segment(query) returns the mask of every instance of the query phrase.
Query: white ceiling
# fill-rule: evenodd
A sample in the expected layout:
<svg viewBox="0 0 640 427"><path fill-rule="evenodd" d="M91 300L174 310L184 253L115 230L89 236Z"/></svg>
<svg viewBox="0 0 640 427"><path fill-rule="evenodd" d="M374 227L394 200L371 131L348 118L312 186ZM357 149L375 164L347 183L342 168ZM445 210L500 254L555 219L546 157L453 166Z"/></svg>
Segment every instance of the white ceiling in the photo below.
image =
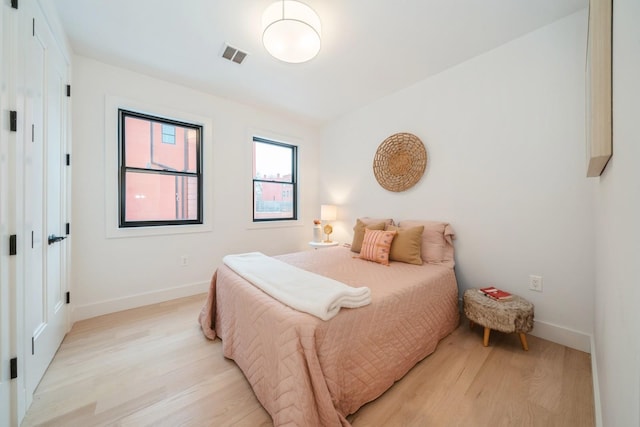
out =
<svg viewBox="0 0 640 427"><path fill-rule="evenodd" d="M303 0L319 14L322 24L322 46L319 55L307 64L286 64L271 57L261 45L261 15L272 0L53 0L75 53L241 102L292 114L311 123L319 124L419 81L586 7L588 0ZM225 42L249 53L243 64L238 65L220 57Z"/></svg>

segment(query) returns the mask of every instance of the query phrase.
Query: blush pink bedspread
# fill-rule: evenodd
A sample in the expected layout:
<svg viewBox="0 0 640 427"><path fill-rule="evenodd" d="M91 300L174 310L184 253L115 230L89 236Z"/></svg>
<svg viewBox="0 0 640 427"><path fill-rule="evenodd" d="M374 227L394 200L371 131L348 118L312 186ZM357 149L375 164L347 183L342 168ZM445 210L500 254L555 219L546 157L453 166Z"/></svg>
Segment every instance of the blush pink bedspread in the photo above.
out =
<svg viewBox="0 0 640 427"><path fill-rule="evenodd" d="M259 400L272 417L275 426L350 426L345 417L379 396L401 378L419 361L434 351L439 340L451 333L459 323L457 282L452 268L428 264L420 266L396 262L386 266L354 258L355 254L346 248L337 247L284 255L276 257L295 266L327 276L353 286L368 286L372 293L372 304L356 309L343 309L329 322L292 309L267 295L223 265L214 274L208 299L199 317L204 334L210 339L221 338L224 356L234 360L244 373Z"/></svg>

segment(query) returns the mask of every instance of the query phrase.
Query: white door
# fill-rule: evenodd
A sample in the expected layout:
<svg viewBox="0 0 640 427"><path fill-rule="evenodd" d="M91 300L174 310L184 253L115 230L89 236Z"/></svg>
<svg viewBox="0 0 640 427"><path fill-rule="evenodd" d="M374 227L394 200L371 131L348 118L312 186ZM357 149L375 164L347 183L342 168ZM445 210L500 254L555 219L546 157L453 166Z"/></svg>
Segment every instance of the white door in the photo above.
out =
<svg viewBox="0 0 640 427"><path fill-rule="evenodd" d="M10 260L6 243L9 238L10 221L9 216L9 167L8 163L9 151L9 128L6 123L6 113L9 109L8 76L7 68L9 55L8 48L9 27L7 15L5 23L5 5L1 5L0 10L0 22L2 26L0 34L0 109L4 115L0 120L0 265L0 361L2 368L0 372L0 426L9 426L11 419L11 409L10 374L7 368L12 357L10 338L12 334L10 322L9 264Z"/></svg>
<svg viewBox="0 0 640 427"><path fill-rule="evenodd" d="M25 141L24 193L25 207L25 232L31 235L31 239L25 239L27 248L25 275L25 378L26 408L30 405L34 391L63 339L68 326L66 298L66 239L65 227L66 217L66 172L65 167L67 104L66 94L67 74L67 64L36 5L32 15L34 19L22 28L30 33L26 54L25 135L32 137Z"/></svg>

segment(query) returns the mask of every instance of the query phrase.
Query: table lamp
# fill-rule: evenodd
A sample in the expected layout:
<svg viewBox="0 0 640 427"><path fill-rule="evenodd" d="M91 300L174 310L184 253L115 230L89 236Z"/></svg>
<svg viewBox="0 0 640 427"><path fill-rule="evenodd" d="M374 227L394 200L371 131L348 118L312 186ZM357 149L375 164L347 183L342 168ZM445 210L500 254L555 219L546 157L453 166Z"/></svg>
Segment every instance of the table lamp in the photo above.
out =
<svg viewBox="0 0 640 427"><path fill-rule="evenodd" d="M321 205L321 221L332 221L336 220L337 216L337 207L334 205ZM331 243L330 236L333 230L332 226L327 223L324 227L323 231L326 235L325 243Z"/></svg>

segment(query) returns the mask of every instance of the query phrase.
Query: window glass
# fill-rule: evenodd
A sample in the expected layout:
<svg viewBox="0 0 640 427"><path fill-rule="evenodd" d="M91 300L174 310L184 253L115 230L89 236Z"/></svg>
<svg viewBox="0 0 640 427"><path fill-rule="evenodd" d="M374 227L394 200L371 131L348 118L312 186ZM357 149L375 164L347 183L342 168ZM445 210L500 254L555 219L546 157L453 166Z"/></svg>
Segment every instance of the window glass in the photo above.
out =
<svg viewBox="0 0 640 427"><path fill-rule="evenodd" d="M127 167L190 172L196 172L197 166L197 156L198 130L190 127L180 126L170 126L174 131L174 144L163 143L164 135L162 129L166 126L160 122L147 118L125 115L124 122L126 147L125 158Z"/></svg>
<svg viewBox="0 0 640 427"><path fill-rule="evenodd" d="M254 177L260 179L285 182L292 182L292 172L293 168L292 161L292 147L288 146L276 145L271 143L259 142L254 142L255 148Z"/></svg>
<svg viewBox="0 0 640 427"><path fill-rule="evenodd" d="M126 200L125 221L170 221L183 219L196 220L198 212L198 185L197 178L193 177L151 174L134 172L126 172Z"/></svg>

